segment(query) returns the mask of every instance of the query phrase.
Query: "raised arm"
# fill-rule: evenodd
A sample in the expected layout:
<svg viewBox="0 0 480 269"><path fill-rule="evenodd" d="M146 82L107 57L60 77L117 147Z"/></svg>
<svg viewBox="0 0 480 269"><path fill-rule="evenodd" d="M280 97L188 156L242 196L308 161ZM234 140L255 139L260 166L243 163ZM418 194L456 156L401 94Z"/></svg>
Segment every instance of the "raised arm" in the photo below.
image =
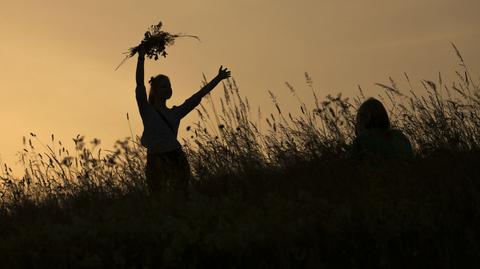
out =
<svg viewBox="0 0 480 269"><path fill-rule="evenodd" d="M231 74L228 69L221 66L216 77L214 78L197 92L189 98L181 105L178 108L180 118L182 118L190 112L200 103L201 99L211 91L224 79L229 78Z"/></svg>
<svg viewBox="0 0 480 269"><path fill-rule="evenodd" d="M139 51L138 54L138 58L136 70L136 82L137 86L141 86L145 87L144 82L144 68L145 54L143 51Z"/></svg>
<svg viewBox="0 0 480 269"><path fill-rule="evenodd" d="M145 54L143 50L139 50L138 53L138 60L136 70L136 98L140 113L142 117L144 116L143 112L145 108L148 104L146 90L144 80L144 68Z"/></svg>

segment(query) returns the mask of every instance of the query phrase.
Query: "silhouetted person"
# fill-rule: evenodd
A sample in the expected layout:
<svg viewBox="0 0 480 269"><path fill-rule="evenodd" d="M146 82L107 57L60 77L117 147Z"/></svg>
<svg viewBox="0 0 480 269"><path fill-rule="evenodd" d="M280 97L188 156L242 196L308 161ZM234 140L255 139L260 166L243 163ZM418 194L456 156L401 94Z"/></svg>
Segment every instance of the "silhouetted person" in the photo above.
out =
<svg viewBox="0 0 480 269"><path fill-rule="evenodd" d="M409 159L413 157L413 152L411 144L408 138L399 130L391 129L388 115L386 110L381 102L374 98L370 98L360 105L357 113L355 129L356 136L352 146L352 153L354 157L359 159L370 158L395 159Z"/></svg>
<svg viewBox="0 0 480 269"><path fill-rule="evenodd" d="M147 184L151 195L156 196L161 192L173 192L185 194L191 174L189 164L180 144L177 140L177 136L180 120L184 117L198 105L203 97L211 91L222 80L230 77L230 71L221 67L220 68L217 76L196 93L179 106L167 107L166 102L172 95L172 90L169 78L164 75L158 75L150 79L150 92L147 99L146 89L144 83L144 67L145 53L141 48L138 53L138 59L136 73L136 98L144 128L141 140L142 145L147 148L147 155L146 174Z"/></svg>

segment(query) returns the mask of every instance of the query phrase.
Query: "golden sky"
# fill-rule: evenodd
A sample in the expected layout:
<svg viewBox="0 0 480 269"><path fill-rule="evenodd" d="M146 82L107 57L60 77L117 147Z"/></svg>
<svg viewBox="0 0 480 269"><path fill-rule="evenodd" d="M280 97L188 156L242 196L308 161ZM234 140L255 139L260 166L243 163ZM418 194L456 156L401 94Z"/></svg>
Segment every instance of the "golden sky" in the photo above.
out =
<svg viewBox="0 0 480 269"><path fill-rule="evenodd" d="M308 71L313 78L318 94L322 97L329 93L343 92L346 96L355 94L357 83L363 86L369 96L380 93L372 84L386 81L389 75L401 79L405 70L413 79L436 78L439 71L450 74L456 66L456 59L450 45L452 41L461 49L473 74L480 74L480 15L480 0L355 0L345 1L323 0L237 0L176 0L172 1L148 0L84 0L80 1L50 0L11 1L1 0L0 19L1 40L0 45L0 112L3 130L0 140L0 157L11 166L16 162L15 153L22 148L22 136L34 132L46 143L52 133L66 142L78 134L100 138L104 147L110 147L115 139L130 136L125 114L130 112L134 133L141 134L142 128L134 97L134 59L127 62L117 71L113 71L122 58L122 53L139 42L148 26L163 20L166 31L198 35L202 42L191 39L178 40L165 60L147 62L146 78L161 72L171 77L174 94L168 105L179 103L200 87L203 72L209 78L213 77L221 64L230 68L240 87L241 93L249 98L251 102L268 111L271 104L267 90L276 93L283 108L295 110L298 106L283 83L287 80L300 90L305 89L304 72ZM193 113L184 120L180 130L197 118ZM212 93L219 98L221 92L220 87ZM299 94L309 98L308 91Z"/></svg>

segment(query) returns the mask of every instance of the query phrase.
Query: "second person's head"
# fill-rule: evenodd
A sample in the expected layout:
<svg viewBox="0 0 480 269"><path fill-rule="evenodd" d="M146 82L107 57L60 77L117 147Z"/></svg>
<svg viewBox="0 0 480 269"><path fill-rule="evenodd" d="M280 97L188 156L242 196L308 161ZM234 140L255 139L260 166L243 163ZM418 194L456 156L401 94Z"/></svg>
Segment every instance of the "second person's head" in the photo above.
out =
<svg viewBox="0 0 480 269"><path fill-rule="evenodd" d="M358 110L356 117L355 131L356 135L368 130L374 129L386 131L390 128L390 121L386 110L382 103L378 100L374 98L369 98L361 104Z"/></svg>
<svg viewBox="0 0 480 269"><path fill-rule="evenodd" d="M171 84L169 78L165 75L161 74L151 78L149 82L150 84L150 90L149 94L148 99L149 104L153 105L156 103L160 102L164 102L172 96L172 91Z"/></svg>

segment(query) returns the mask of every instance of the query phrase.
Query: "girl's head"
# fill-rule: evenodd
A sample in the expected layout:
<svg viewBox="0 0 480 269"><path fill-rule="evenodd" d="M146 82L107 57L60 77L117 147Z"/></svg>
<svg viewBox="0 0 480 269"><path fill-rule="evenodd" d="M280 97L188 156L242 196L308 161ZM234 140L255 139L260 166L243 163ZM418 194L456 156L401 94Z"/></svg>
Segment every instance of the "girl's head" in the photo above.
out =
<svg viewBox="0 0 480 269"><path fill-rule="evenodd" d="M388 115L386 110L382 103L376 99L370 98L362 103L358 110L356 117L355 133L358 135L363 132L367 130L373 129L388 130L390 127L390 123Z"/></svg>
<svg viewBox="0 0 480 269"><path fill-rule="evenodd" d="M172 95L172 90L169 78L165 75L161 74L151 78L149 82L150 84L150 90L149 94L148 99L149 104L153 105L158 102L163 102L170 98Z"/></svg>

